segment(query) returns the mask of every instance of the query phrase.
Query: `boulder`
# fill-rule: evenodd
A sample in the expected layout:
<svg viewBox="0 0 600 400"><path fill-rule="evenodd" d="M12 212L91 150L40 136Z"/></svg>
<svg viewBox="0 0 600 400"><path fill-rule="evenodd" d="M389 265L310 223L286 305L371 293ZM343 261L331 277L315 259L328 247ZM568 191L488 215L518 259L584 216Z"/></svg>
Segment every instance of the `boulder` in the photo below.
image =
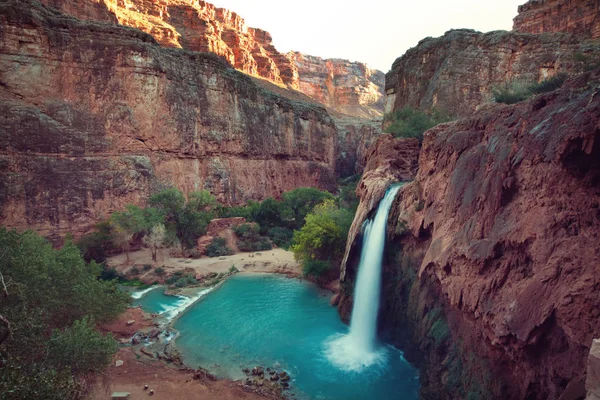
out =
<svg viewBox="0 0 600 400"><path fill-rule="evenodd" d="M587 395L586 400L600 400L600 339L594 339L590 351L587 366L587 372L586 385Z"/></svg>

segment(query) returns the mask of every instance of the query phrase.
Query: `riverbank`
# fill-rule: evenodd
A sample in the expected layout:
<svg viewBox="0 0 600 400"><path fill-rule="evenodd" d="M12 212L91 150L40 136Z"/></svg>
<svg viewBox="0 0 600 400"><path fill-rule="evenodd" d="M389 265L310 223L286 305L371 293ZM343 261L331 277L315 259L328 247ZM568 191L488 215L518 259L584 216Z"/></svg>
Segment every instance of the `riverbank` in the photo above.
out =
<svg viewBox="0 0 600 400"><path fill-rule="evenodd" d="M227 256L215 257L205 257L194 259L190 258L170 257L165 254L160 254L156 262L152 261L150 249L144 249L130 253L128 263L126 254L119 254L107 259L107 265L125 276L133 276L134 271L140 272L134 277L147 284L160 280L161 276L156 274L156 269L161 267L165 277L180 271L198 276L205 276L211 273L226 274L233 266L241 272L277 273L292 276L301 276L301 269L292 252L279 248L257 252L242 252ZM144 270L144 266L151 266L149 267Z"/></svg>

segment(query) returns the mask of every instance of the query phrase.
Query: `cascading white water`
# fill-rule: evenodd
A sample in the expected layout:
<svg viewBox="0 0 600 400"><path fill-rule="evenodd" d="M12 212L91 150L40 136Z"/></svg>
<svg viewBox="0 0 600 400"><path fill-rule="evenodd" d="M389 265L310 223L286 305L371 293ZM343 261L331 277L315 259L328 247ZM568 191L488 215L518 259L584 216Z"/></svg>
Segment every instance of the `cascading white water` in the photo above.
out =
<svg viewBox="0 0 600 400"><path fill-rule="evenodd" d="M401 185L395 185L389 188L379 205L374 219L365 221L363 225L363 242L354 295L354 301L349 334L335 338L328 343L327 356L335 365L342 368L356 371L368 366L385 361L386 352L384 348L377 348L377 341L376 334L381 282L381 267L385 242L387 221L391 205Z"/></svg>

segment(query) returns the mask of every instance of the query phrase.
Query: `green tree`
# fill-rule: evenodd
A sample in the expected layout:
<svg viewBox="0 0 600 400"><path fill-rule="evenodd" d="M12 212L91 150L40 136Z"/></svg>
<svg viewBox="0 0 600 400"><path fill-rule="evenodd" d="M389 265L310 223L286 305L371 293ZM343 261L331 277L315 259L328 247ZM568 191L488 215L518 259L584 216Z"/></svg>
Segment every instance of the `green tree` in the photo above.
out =
<svg viewBox="0 0 600 400"><path fill-rule="evenodd" d="M304 225L305 219L309 212L311 212L316 205L321 203L326 199L330 199L334 197L328 192L319 190L314 188L302 187L283 193L283 208L291 210L291 219L288 224L288 227L292 229L299 229Z"/></svg>
<svg viewBox="0 0 600 400"><path fill-rule="evenodd" d="M303 266L304 275L313 276L316 270L322 275L327 269L323 267L323 262L315 265L314 261L322 261L331 266L338 263L344 252L346 239L353 217L352 211L338 207L333 199L326 199L323 203L316 206L313 211L307 215L305 224L301 230L294 232L293 243L291 249L294 253L295 257Z"/></svg>
<svg viewBox="0 0 600 400"><path fill-rule="evenodd" d="M260 232L264 234L271 228L278 226L282 226L284 224L282 216L282 212L283 208L281 203L272 198L268 198L261 202L259 207L254 216L254 221L258 223L260 227Z"/></svg>
<svg viewBox="0 0 600 400"><path fill-rule="evenodd" d="M73 399L82 397L91 377L87 372L91 367L84 367L85 360L77 360L76 357L96 354L92 361L100 361L93 368L97 370L105 368L115 347L114 339L90 332L92 320L100 322L108 321L124 311L130 300L128 295L119 291L114 281L110 282L97 279L102 269L95 262L85 263L78 248L69 240L60 250L55 250L47 241L31 231L21 233L0 228L0 358L1 371L0 376L0 391L9 399L36 398L53 399Z"/></svg>

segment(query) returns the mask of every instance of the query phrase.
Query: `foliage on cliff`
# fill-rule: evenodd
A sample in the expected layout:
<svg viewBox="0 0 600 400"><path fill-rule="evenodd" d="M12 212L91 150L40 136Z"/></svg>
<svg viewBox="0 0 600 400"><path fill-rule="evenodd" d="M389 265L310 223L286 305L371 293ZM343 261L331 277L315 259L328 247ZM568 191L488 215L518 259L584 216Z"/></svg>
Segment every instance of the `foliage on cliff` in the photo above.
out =
<svg viewBox="0 0 600 400"><path fill-rule="evenodd" d="M399 138L416 138L422 142L424 132L433 127L441 123L450 121L452 118L436 110L426 112L408 107L405 107L393 113L386 115L385 119L389 124L385 130L386 133L390 133Z"/></svg>
<svg viewBox="0 0 600 400"><path fill-rule="evenodd" d="M518 81L506 83L502 86L493 90L494 101L498 103L513 104L526 100L537 94L549 92L560 88L567 78L567 74L561 73L553 77L544 80L540 82L526 84Z"/></svg>
<svg viewBox="0 0 600 400"><path fill-rule="evenodd" d="M94 323L111 320L124 310L129 301L129 296L118 291L115 282L99 280L100 268L95 262L86 264L76 246L70 240L60 250L55 250L47 241L31 231L20 233L0 228L0 301L2 313L0 327L0 391L2 398L13 399L39 398L48 399L75 399L83 397L95 374L107 367L117 347L116 343L112 337L102 335L94 329Z"/></svg>

